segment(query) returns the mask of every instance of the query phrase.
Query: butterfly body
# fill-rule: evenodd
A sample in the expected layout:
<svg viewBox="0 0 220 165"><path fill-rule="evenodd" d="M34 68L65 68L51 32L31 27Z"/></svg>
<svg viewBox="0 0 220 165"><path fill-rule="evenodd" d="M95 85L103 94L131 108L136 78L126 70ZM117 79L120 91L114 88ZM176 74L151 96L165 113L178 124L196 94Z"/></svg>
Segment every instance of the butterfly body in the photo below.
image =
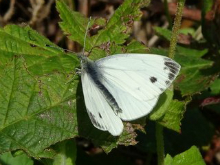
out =
<svg viewBox="0 0 220 165"><path fill-rule="evenodd" d="M91 79L92 82L93 80L94 85L99 89L103 96L114 111L114 112L119 113L121 110L118 105L115 99L105 86L103 85L102 80L103 82L103 77L101 73L99 68L95 62L87 58L88 59L83 59L85 60L82 64L82 77L84 76L83 74L88 74L88 75Z"/></svg>

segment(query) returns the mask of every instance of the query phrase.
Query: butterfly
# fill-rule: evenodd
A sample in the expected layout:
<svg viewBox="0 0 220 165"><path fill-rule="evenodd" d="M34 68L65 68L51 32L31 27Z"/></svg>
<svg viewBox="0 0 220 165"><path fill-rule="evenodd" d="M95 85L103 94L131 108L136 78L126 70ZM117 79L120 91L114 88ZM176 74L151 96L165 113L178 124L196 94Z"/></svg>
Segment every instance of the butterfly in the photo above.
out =
<svg viewBox="0 0 220 165"><path fill-rule="evenodd" d="M156 104L160 95L169 87L179 73L181 66L173 60L165 56L148 54L117 54L100 59L96 61L91 60L85 56L81 56L81 79L85 103L88 114L93 125L100 130L107 131L114 136L119 136L123 130L123 121L132 121L147 115L152 111Z"/></svg>

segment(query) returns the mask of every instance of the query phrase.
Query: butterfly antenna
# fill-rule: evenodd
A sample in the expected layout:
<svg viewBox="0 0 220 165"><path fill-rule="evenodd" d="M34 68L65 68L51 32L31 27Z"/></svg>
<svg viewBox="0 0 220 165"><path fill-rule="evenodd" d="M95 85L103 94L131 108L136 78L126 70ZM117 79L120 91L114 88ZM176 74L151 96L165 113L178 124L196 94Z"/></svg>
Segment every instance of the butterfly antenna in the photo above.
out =
<svg viewBox="0 0 220 165"><path fill-rule="evenodd" d="M83 54L85 57L85 53L84 55L85 52L86 40L86 39L88 32L89 27L91 22L91 17L89 17L89 20L86 28L86 32L84 38L83 50Z"/></svg>

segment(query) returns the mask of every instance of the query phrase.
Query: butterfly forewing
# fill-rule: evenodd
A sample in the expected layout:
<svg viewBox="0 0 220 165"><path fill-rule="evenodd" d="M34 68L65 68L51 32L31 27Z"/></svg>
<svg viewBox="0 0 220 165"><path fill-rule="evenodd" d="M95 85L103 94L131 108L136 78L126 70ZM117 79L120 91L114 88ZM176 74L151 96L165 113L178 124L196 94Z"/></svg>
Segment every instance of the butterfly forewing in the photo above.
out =
<svg viewBox="0 0 220 165"><path fill-rule="evenodd" d="M103 83L107 82L113 84L112 86L114 87L116 86L122 90L125 91L140 100L150 100L158 96L168 88L171 84L178 74L180 69L180 65L174 61L166 57L157 55L135 54L118 54L120 55L115 55L100 59L96 63L102 75L103 79L102 78Z"/></svg>
<svg viewBox="0 0 220 165"><path fill-rule="evenodd" d="M101 74L101 81L113 96L121 109L121 113L115 114L124 120L133 120L141 117L146 115L151 112L153 108L156 104L160 94L166 90L171 84L178 74L180 69L180 65L174 61L166 57L157 55L135 54L120 54L107 57L96 61L96 64Z"/></svg>

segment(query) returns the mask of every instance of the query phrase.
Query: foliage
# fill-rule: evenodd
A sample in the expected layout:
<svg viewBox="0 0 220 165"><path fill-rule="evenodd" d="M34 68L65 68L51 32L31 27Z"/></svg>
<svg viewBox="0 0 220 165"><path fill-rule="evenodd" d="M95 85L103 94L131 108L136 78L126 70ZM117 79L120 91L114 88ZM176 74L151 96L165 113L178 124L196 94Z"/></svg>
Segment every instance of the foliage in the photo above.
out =
<svg viewBox="0 0 220 165"><path fill-rule="evenodd" d="M205 15L211 10L212 3L206 0L203 7L202 16L202 24L205 41L201 42L195 41L196 45L190 46L178 44L174 59L182 66L180 75L172 87L162 94L156 106L150 115L146 117L148 122L145 128L145 118L130 123L124 122L125 127L121 137L113 137L109 133L98 130L91 124L85 108L79 77L72 79L75 75L74 69L81 65L76 53L70 53L57 46L28 26L22 27L15 25L8 25L0 29L0 100L1 104L0 113L0 164L25 164L30 165L34 163L30 157L41 159L40 163L49 165L64 164L72 165L77 162L76 158L82 151L77 152L77 147L73 138L82 137L90 140L97 146L101 146L104 151L111 154L112 149L122 145L126 146L133 145L145 152L155 153L154 122L165 127L165 146L170 149L166 151L177 156L166 155L165 165L180 164L192 164L199 165L204 163L197 147L201 148L208 145L214 133L214 124L204 117L198 105L196 107L189 103L215 95L219 95L220 89L219 85L220 81L218 77L219 69L216 65L217 61L213 60L212 52L219 56L219 37L207 32L204 28L211 27L216 33L217 29L215 24L208 24L205 19ZM156 48L149 49L139 42L130 38L134 21L140 20L142 13L140 9L149 5L149 0L126 0L116 11L108 21L101 18L89 19L77 12L71 11L63 1L57 0L56 7L62 20L59 24L64 33L72 40L85 47L85 51L89 52L89 58L95 60L109 55L121 53L147 53L168 55L168 49ZM169 42L172 32L167 29L156 27L155 31L159 37ZM89 23L89 30L93 30L97 26L102 27L95 35L85 37L87 24ZM211 93L207 92L210 87ZM82 155L87 159L87 155ZM203 95L198 96L199 92ZM11 154L15 152L20 154Z"/></svg>

